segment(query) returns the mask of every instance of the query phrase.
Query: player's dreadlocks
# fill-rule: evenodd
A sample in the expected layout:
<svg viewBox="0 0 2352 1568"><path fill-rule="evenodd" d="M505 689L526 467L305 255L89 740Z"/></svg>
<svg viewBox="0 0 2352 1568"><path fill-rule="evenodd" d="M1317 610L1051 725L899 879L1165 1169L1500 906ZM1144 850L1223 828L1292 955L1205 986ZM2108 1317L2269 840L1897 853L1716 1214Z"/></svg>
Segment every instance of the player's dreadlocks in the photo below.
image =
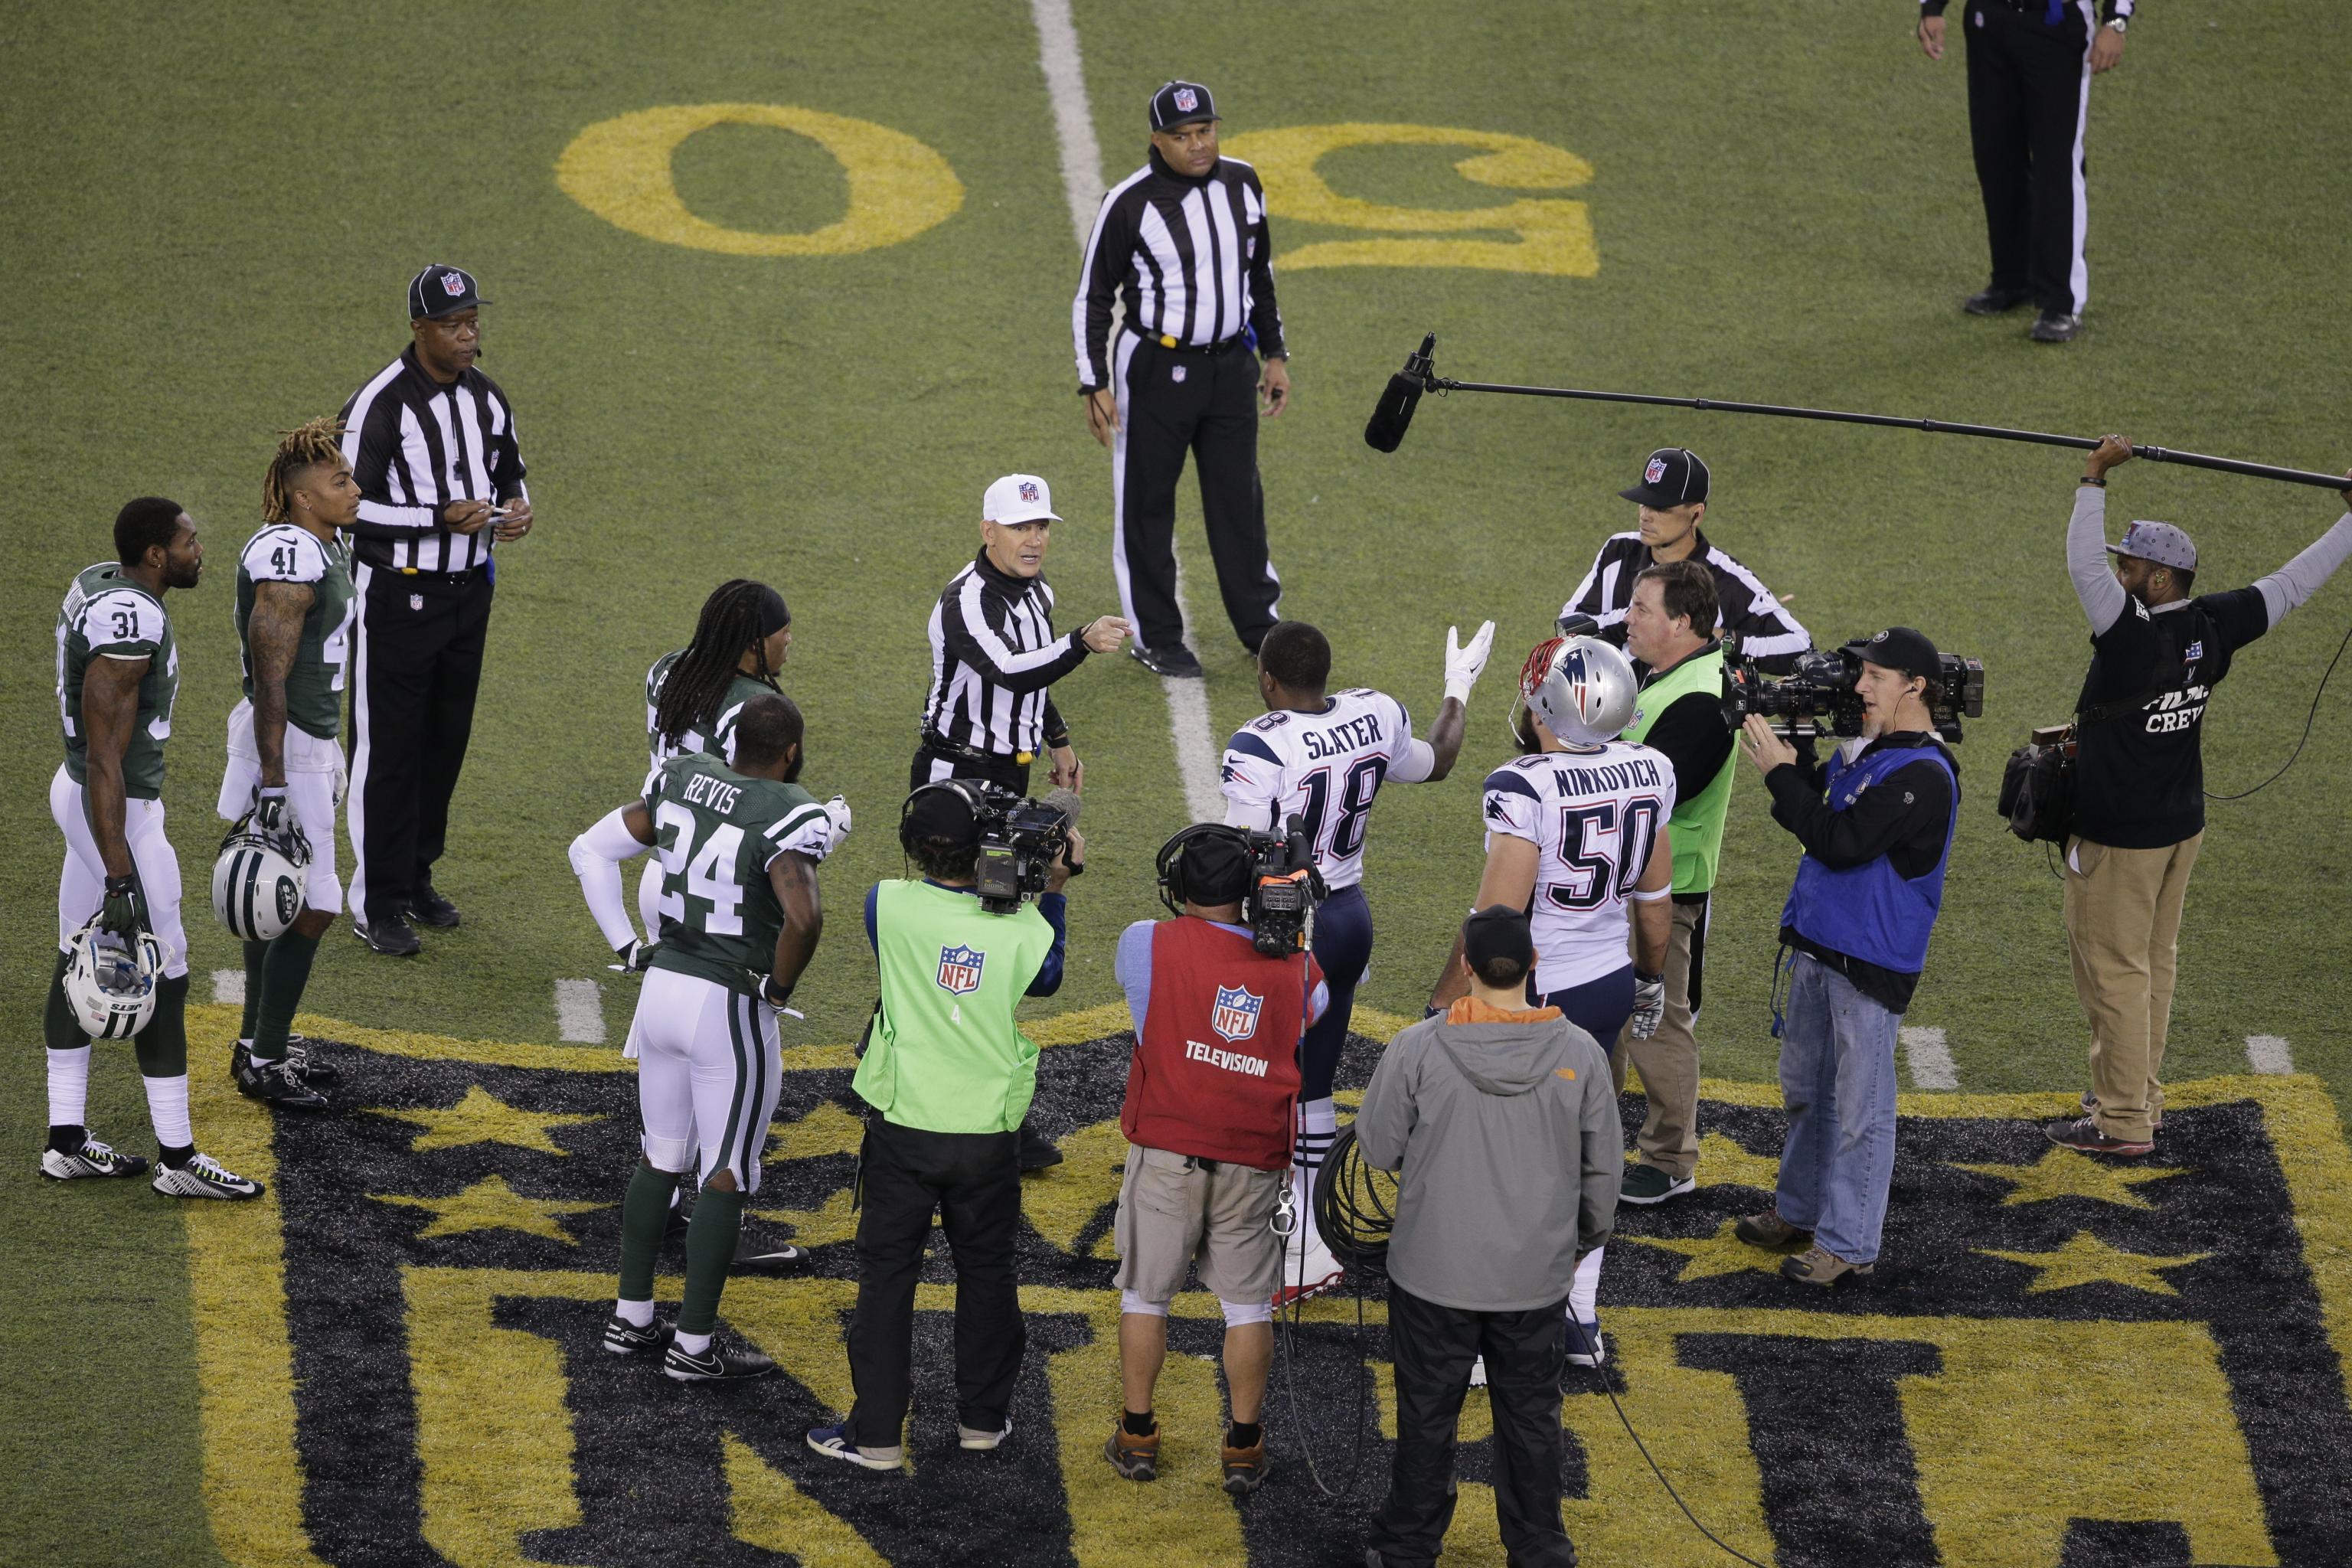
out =
<svg viewBox="0 0 2352 1568"><path fill-rule="evenodd" d="M310 468L340 461L341 422L333 416L320 416L284 433L274 453L263 482L262 521L274 524L290 521L289 482Z"/></svg>
<svg viewBox="0 0 2352 1568"><path fill-rule="evenodd" d="M654 728L666 746L678 745L686 732L713 724L747 647L755 652L754 678L782 693L766 660L765 643L772 606L781 609L782 599L764 583L733 578L716 588L703 605L691 642L672 665L658 689Z"/></svg>

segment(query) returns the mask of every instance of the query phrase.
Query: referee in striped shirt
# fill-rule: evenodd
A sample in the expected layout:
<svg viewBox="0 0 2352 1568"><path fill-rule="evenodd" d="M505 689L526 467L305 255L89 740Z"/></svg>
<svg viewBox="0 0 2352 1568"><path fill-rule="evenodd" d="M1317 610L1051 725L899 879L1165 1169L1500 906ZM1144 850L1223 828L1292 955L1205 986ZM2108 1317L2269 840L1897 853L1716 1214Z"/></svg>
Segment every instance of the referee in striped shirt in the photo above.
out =
<svg viewBox="0 0 2352 1568"><path fill-rule="evenodd" d="M1090 432L1114 453L1114 568L1125 613L1139 639L1132 655L1160 676L1201 678L1203 669L1187 643L1177 597L1173 532L1176 489L1189 451L1195 458L1209 544L1226 616L1252 654L1276 619L1280 584L1270 562L1257 457L1257 418L1277 416L1290 401L1286 344L1276 300L1264 189L1251 165L1219 156L1216 111L1209 89L1194 82L1168 81L1150 100L1150 146L1147 164L1106 194L1086 247L1072 318L1080 389ZM1123 303L1126 327L1111 341L1113 300Z"/></svg>
<svg viewBox="0 0 2352 1568"><path fill-rule="evenodd" d="M1041 574L1055 515L1048 486L1037 476L1013 473L991 483L982 498L982 549L943 590L928 624L934 672L908 789L952 777L975 778L1027 795L1031 763L1041 750L1050 752L1049 777L1053 784L1076 790L1082 775L1066 727L1051 697L1050 685L1094 654L1116 651L1130 628L1124 619L1104 616L1076 632L1056 636L1052 627L1053 592Z"/></svg>
<svg viewBox="0 0 2352 1568"><path fill-rule="evenodd" d="M527 535L533 519L511 407L502 390L475 366L480 353L479 297L474 277L457 267L431 265L411 279L406 297L414 342L344 405L342 450L362 494L354 534L354 616L346 676L352 702L349 823L355 864L349 894L355 934L375 952L406 957L421 946L410 920L443 929L458 924L458 910L435 889L431 870L444 850L449 806L468 742L493 593L493 544Z"/></svg>

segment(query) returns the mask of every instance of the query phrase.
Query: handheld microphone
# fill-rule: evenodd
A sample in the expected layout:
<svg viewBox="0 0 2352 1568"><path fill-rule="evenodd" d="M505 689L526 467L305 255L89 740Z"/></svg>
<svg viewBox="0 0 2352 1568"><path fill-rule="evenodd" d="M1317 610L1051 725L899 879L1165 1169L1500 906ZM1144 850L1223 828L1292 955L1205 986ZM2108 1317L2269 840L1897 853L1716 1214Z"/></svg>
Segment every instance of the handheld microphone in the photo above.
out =
<svg viewBox="0 0 2352 1568"><path fill-rule="evenodd" d="M1391 375L1367 424L1364 437L1369 447L1384 453L1393 453L1402 442L1430 376L1435 333L1427 333L1418 353L1409 356L1402 372Z"/></svg>

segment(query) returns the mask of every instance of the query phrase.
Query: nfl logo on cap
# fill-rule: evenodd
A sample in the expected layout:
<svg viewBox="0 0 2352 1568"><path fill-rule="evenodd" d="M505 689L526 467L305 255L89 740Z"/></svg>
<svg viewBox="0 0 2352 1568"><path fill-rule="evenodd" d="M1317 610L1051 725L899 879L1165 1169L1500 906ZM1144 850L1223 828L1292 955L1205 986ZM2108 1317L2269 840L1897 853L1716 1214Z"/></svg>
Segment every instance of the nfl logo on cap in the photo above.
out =
<svg viewBox="0 0 2352 1568"><path fill-rule="evenodd" d="M1231 1044L1254 1037L1263 1006L1263 997L1240 987L1220 987L1216 994L1212 1023L1213 1029Z"/></svg>
<svg viewBox="0 0 2352 1568"><path fill-rule="evenodd" d="M1038 487L1034 482L1024 481L1019 486L1020 499L1025 501L1034 502L1039 500Z"/></svg>
<svg viewBox="0 0 2352 1568"><path fill-rule="evenodd" d="M1172 98L1177 109L1181 111L1189 112L1195 110L1198 107L1198 97L1196 92L1188 86L1177 89Z"/></svg>
<svg viewBox="0 0 2352 1568"><path fill-rule="evenodd" d="M937 984L953 995L970 994L979 989L985 960L985 952L958 944L942 948L937 975Z"/></svg>
<svg viewBox="0 0 2352 1568"><path fill-rule="evenodd" d="M454 298L462 296L466 291L466 282L461 274L452 272L443 274L439 281L446 295Z"/></svg>
<svg viewBox="0 0 2352 1568"><path fill-rule="evenodd" d="M1662 458L1653 457L1648 462L1644 470L1644 479L1646 483L1656 484L1662 480L1666 471L1666 465Z"/></svg>

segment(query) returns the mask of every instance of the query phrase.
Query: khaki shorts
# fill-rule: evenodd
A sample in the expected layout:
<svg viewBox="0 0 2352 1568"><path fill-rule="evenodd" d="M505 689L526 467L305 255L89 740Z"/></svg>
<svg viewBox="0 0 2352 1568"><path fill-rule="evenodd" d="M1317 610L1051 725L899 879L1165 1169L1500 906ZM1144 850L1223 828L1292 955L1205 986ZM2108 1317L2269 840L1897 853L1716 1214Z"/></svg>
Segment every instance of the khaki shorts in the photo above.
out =
<svg viewBox="0 0 2352 1568"><path fill-rule="evenodd" d="M1287 1170L1265 1171L1219 1162L1213 1172L1169 1151L1131 1145L1119 1194L1114 1235L1120 1259L1114 1283L1154 1303L1171 1300L1184 1286L1188 1270L1197 1272L1201 1286L1225 1302L1252 1302L1269 1299L1281 1280L1282 1242L1270 1226L1278 1194L1288 1178Z"/></svg>

